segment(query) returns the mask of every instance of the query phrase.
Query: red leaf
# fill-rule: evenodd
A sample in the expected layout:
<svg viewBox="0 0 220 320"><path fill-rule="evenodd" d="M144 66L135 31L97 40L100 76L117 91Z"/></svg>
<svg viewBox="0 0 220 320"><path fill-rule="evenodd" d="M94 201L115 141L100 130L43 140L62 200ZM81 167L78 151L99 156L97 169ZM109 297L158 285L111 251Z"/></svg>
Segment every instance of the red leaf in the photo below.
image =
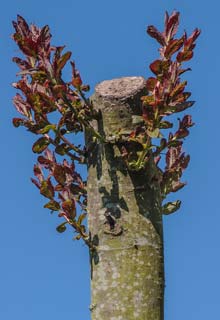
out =
<svg viewBox="0 0 220 320"><path fill-rule="evenodd" d="M45 49L45 52L47 52L49 56L50 52L50 43L51 37L50 30L48 25L45 26L41 29L39 37L37 42L39 47Z"/></svg>
<svg viewBox="0 0 220 320"><path fill-rule="evenodd" d="M172 105L177 105L186 101L191 95L191 93L189 92L183 92L181 93L176 96L174 101L172 101Z"/></svg>
<svg viewBox="0 0 220 320"><path fill-rule="evenodd" d="M16 32L14 33L12 37L14 40L18 45L21 50L25 55L33 57L36 57L37 54L36 35L37 34L33 35L33 33L30 29L26 21L22 17L18 15L17 18L17 22L13 21L13 25L15 29Z"/></svg>
<svg viewBox="0 0 220 320"><path fill-rule="evenodd" d="M162 61L160 60L155 60L154 62L150 64L150 68L153 73L157 75L160 73L161 73L161 69Z"/></svg>
<svg viewBox="0 0 220 320"><path fill-rule="evenodd" d="M177 61L181 63L181 62L188 61L193 57L193 51L182 51L184 52L179 52L176 59L177 59Z"/></svg>
<svg viewBox="0 0 220 320"><path fill-rule="evenodd" d="M184 38L183 37L180 39L170 40L170 41L164 53L165 57L168 58L169 58L182 47L184 42Z"/></svg>
<svg viewBox="0 0 220 320"><path fill-rule="evenodd" d="M147 79L146 84L147 90L151 92L153 91L157 83L157 79L152 77L151 77Z"/></svg>
<svg viewBox="0 0 220 320"><path fill-rule="evenodd" d="M184 82L177 84L173 89L170 94L171 99L172 98L176 98L174 97L180 94L184 91L186 84L187 86L187 81L184 81Z"/></svg>
<svg viewBox="0 0 220 320"><path fill-rule="evenodd" d="M57 65L56 74L59 75L61 71L64 67L67 62L70 58L72 54L71 52L67 52L57 61Z"/></svg>
<svg viewBox="0 0 220 320"><path fill-rule="evenodd" d="M26 124L26 120L22 118L13 118L13 120L12 121L14 126L17 127L21 126Z"/></svg>
<svg viewBox="0 0 220 320"><path fill-rule="evenodd" d="M54 153L48 148L47 148L44 153L45 157L52 162L56 163L56 159Z"/></svg>
<svg viewBox="0 0 220 320"><path fill-rule="evenodd" d="M166 154L166 169L170 169L175 165L177 160L178 160L181 153L182 147L180 146L176 147L172 147L168 148L168 150Z"/></svg>
<svg viewBox="0 0 220 320"><path fill-rule="evenodd" d="M176 139L182 139L189 135L189 130L186 128L182 128L178 129L179 130L175 133L174 137L175 135Z"/></svg>
<svg viewBox="0 0 220 320"><path fill-rule="evenodd" d="M165 43L164 35L157 30L154 26L150 25L149 27L148 25L147 32L151 37L155 39L163 46L167 43Z"/></svg>
<svg viewBox="0 0 220 320"><path fill-rule="evenodd" d="M66 63L70 58L72 54L69 50L68 52L67 52L60 57L58 64L61 69L65 66Z"/></svg>
<svg viewBox="0 0 220 320"><path fill-rule="evenodd" d="M25 101L24 100L22 97L18 92L13 99L13 102L15 107L19 113L27 117L30 117L30 108L29 104Z"/></svg>
<svg viewBox="0 0 220 320"><path fill-rule="evenodd" d="M201 32L201 29L200 31L197 27L193 32L190 37L188 37L185 41L184 46L191 50L195 47L195 44L194 43L196 39L197 39Z"/></svg>
<svg viewBox="0 0 220 320"><path fill-rule="evenodd" d="M62 209L66 212L72 217L70 218L75 218L76 214L76 212L75 201L70 199L65 200L62 204Z"/></svg>
<svg viewBox="0 0 220 320"><path fill-rule="evenodd" d="M70 63L71 63L72 69L72 85L76 88L78 89L82 84L82 82L79 71L75 68L75 64L72 60Z"/></svg>
<svg viewBox="0 0 220 320"><path fill-rule="evenodd" d="M192 121L192 116L190 115L185 115L181 121L180 122L180 127L183 128L188 128L193 126L194 124Z"/></svg>
<svg viewBox="0 0 220 320"><path fill-rule="evenodd" d="M165 29L165 33L167 41L168 41L173 38L177 31L179 24L179 12L174 11L170 17L166 12Z"/></svg>
<svg viewBox="0 0 220 320"><path fill-rule="evenodd" d="M190 107L192 107L195 102L196 101L185 101L185 102L175 105L175 112L181 112Z"/></svg>
<svg viewBox="0 0 220 320"><path fill-rule="evenodd" d="M18 32L24 37L25 37L29 36L30 32L29 26L28 25L26 21L22 16L18 15L17 16L17 23L15 22L13 23L17 25L17 32Z"/></svg>
<svg viewBox="0 0 220 320"><path fill-rule="evenodd" d="M181 166L182 170L187 168L188 165L190 160L190 155L185 156L183 153L180 158Z"/></svg>
<svg viewBox="0 0 220 320"><path fill-rule="evenodd" d="M54 48L55 52L54 53L53 60L52 60L55 67L57 63L57 62L59 59L63 50L65 47L66 46L58 46Z"/></svg>
<svg viewBox="0 0 220 320"><path fill-rule="evenodd" d="M167 106L164 112L164 115L169 115L173 113L176 113L181 112L185 110L190 107L192 107L195 102L193 101L186 101L182 103L180 103L169 105Z"/></svg>
<svg viewBox="0 0 220 320"><path fill-rule="evenodd" d="M37 165L34 165L34 170L33 168L34 174L38 179L41 183L44 179L43 173L40 165L39 164L35 164Z"/></svg>
<svg viewBox="0 0 220 320"><path fill-rule="evenodd" d="M39 156L38 158L38 162L45 168L50 168L52 164L52 161L51 161L43 156Z"/></svg>
<svg viewBox="0 0 220 320"><path fill-rule="evenodd" d="M153 73L157 75L157 76L162 74L167 71L170 65L170 62L169 61L155 60L154 62L150 64L150 68Z"/></svg>
<svg viewBox="0 0 220 320"><path fill-rule="evenodd" d="M79 88L82 84L82 81L80 76L76 76L78 77L72 78L72 84L75 88Z"/></svg>
<svg viewBox="0 0 220 320"><path fill-rule="evenodd" d="M66 175L65 170L62 165L56 164L55 164L53 172L54 177L59 184L64 185L66 181Z"/></svg>
<svg viewBox="0 0 220 320"><path fill-rule="evenodd" d="M25 60L23 60L17 57L13 57L12 61L16 63L19 67L21 70L26 70L31 68L31 65Z"/></svg>

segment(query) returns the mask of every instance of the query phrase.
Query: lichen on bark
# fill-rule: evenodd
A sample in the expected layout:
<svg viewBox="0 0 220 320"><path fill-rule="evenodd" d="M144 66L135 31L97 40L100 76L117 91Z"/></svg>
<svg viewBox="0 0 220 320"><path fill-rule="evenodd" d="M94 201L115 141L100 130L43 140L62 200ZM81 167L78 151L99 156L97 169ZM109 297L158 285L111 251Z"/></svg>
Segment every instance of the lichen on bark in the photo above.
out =
<svg viewBox="0 0 220 320"><path fill-rule="evenodd" d="M146 169L138 172L131 172L127 169L120 152L117 143L112 143L115 133L121 130L127 133L131 132L135 126L132 121L133 115L141 115L140 97L145 93L145 80L141 77L127 77L103 82L96 87L95 93L91 98L94 106L100 113L100 120L93 124L109 143L92 143L88 134L86 138L87 147L90 151L88 158L88 206L89 228L92 239L97 239L96 255L91 260L92 265L91 282L92 299L91 304L91 314L92 320L163 320L163 313L164 279L163 256L163 234L161 208L161 200L160 189L155 178L156 170L153 161L149 160Z"/></svg>

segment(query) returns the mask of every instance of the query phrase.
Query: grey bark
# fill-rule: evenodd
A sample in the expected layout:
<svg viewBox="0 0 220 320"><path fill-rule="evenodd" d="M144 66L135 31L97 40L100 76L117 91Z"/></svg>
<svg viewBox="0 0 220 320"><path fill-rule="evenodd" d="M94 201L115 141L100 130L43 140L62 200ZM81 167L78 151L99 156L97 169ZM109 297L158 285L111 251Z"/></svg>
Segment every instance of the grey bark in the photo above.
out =
<svg viewBox="0 0 220 320"><path fill-rule="evenodd" d="M86 138L88 150L88 199L89 227L91 234L91 238L97 246L97 251L91 254L91 320L163 320L164 281L163 252L163 236L160 189L155 178L156 172L153 161L149 161L147 169L139 172L132 172L127 169L120 152L118 143L115 139L119 131L124 132L126 137L135 127L134 120L134 115L141 115L140 97L145 94L145 80L141 77L128 77L101 82L96 86L95 93L91 98L95 108L100 111L100 119L95 125L99 133L105 136L109 143L98 143L94 144L88 134ZM129 148L137 148L134 144Z"/></svg>

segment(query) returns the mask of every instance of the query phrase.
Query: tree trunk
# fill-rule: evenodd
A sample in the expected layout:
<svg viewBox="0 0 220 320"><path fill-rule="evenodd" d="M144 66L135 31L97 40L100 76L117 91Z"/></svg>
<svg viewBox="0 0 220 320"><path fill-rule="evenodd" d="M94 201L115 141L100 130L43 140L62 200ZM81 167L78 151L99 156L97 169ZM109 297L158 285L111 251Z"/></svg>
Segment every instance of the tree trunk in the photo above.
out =
<svg viewBox="0 0 220 320"><path fill-rule="evenodd" d="M103 82L96 86L95 93L91 98L96 110L100 110L100 119L95 127L110 143L92 143L91 138L87 134L88 162L88 199L89 227L91 234L91 238L97 246L97 251L91 254L91 283L92 299L90 309L93 320L163 320L164 280L163 255L163 239L160 190L157 182L154 178L156 174L156 169L153 161L149 161L147 169L143 171L133 172L128 170L119 150L120 143L116 141L119 130L125 138L135 127L135 115L141 115L141 108L140 97L146 93L144 77L127 77ZM138 148L135 144L129 148Z"/></svg>

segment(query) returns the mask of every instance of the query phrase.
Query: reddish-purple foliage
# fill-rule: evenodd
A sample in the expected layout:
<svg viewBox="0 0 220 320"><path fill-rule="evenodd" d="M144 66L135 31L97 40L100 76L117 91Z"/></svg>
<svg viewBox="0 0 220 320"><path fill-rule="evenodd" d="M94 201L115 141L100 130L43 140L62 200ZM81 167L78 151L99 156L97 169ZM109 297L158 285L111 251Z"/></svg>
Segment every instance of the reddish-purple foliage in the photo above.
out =
<svg viewBox="0 0 220 320"><path fill-rule="evenodd" d="M82 132L84 127L91 128L90 121L95 116L95 112L83 92L88 91L89 87L83 84L78 70L76 70L74 62L71 61L72 71L72 78L70 82L65 82L62 78L62 71L71 56L71 52L62 53L65 46L56 47L51 45L51 35L48 25L40 29L34 25L29 26L21 16L18 16L17 21L12 23L15 29L13 38L24 55L24 59L16 57L12 60L17 63L21 71L17 74L22 78L12 85L21 92L16 94L13 100L15 107L22 116L22 118L13 118L13 124L17 127L22 125L35 134L40 136L33 145L32 149L35 154L45 153L38 157L38 162L34 167L34 174L36 178L31 180L39 189L41 194L50 201L44 206L52 211L58 211L60 216L64 217L66 222L61 224L57 230L61 232L65 230L65 223L69 223L75 230L78 234L77 239L81 237L86 241L88 237L85 227L82 222L86 214L86 203L87 199L86 186L80 175L76 171L74 161L84 163L84 149L79 146L75 145L72 139L76 133ZM61 164L56 160L55 153L70 157L71 163L64 159ZM54 123L50 121L50 113L55 112L59 114L58 121ZM66 136L72 133L70 141ZM80 207L80 214L76 213ZM48 172L47 177L45 177L45 172Z"/></svg>
<svg viewBox="0 0 220 320"><path fill-rule="evenodd" d="M142 97L143 105L143 116L144 124L134 131L130 136L130 140L140 142L140 131L143 143L143 155L140 156L136 163L140 165L139 159L145 155L145 162L147 162L152 151L153 142L151 138L160 138L160 143L156 147L154 144L153 154L157 167L161 158L160 154L167 149L166 158L166 166L162 173L161 182L161 190L163 199L170 192L174 192L185 186L180 180L183 170L187 167L189 160L189 156L185 156L182 150L183 139L189 134L189 127L194 126L190 115L185 115L181 121L179 118L179 129L174 133L170 132L166 139L162 134L161 129L169 129L173 127L173 123L163 119L166 117L183 111L191 107L195 101L187 101L191 94L186 89L187 81L182 81L180 77L185 72L191 70L190 68L183 69L183 62L190 60L193 56L193 50L195 47L195 42L201 32L196 28L188 38L186 32L179 38L174 38L177 32L179 24L179 12L174 11L170 16L166 12L164 31L160 32L153 26L147 27L147 33L157 41L162 46L159 50L161 57L150 64L150 69L155 77L149 77L146 82L148 92L147 96ZM145 140L143 137L143 129L145 132ZM126 149L123 154L126 155ZM161 171L158 166L159 172Z"/></svg>
<svg viewBox="0 0 220 320"><path fill-rule="evenodd" d="M194 101L187 101L191 94L190 92L184 91L188 81L181 81L180 76L191 68L183 69L182 66L183 62L190 60L193 56L193 50L195 47L195 42L201 32L196 28L189 38L186 33L180 38L174 39L178 29L179 23L179 12L173 12L170 17L166 12L165 19L165 27L162 33L151 26L147 30L148 34L157 40L162 46L159 50L161 56L160 60L154 61L150 66L151 71L156 75L156 78L149 78L147 82L147 88L150 94L143 98L143 114L147 128L154 132L157 128L162 129L167 129L172 127L172 123L167 125L167 121L163 120L164 116L168 116L178 112L182 112L193 105ZM189 133L188 127L194 126L190 115L185 115L182 120L179 120L179 128L174 134L170 132L168 139L162 138L159 146L154 153L155 158L160 152L168 148L166 156L166 167L163 173L161 185L162 195L164 196L170 192L175 192L185 185L179 181L183 170L187 167L189 160L189 156L185 156L182 152L182 146L183 140ZM154 112L148 112L149 106Z"/></svg>
<svg viewBox="0 0 220 320"><path fill-rule="evenodd" d="M75 163L85 163L86 151L72 141L75 134L88 130L95 139L108 143L92 126L91 121L97 118L97 113L84 93L90 90L88 85L83 84L80 74L71 58L71 52L63 52L64 46L52 46L49 27L38 28L34 25L29 26L20 15L13 24L15 31L13 37L25 58L14 57L13 60L21 70L18 74L21 79L12 85L21 92L15 95L13 100L15 107L22 117L12 119L15 127L24 126L38 137L32 148L33 152L39 154L38 162L34 167L34 174L36 178L31 180L38 188L41 194L49 200L44 207L56 212L66 220L56 229L60 232L65 231L67 223L71 225L77 233L76 239L83 238L86 243L91 246L86 228L82 223L86 215L86 203L87 199L86 184L76 170ZM171 192L175 192L186 184L180 181L183 171L188 166L189 158L182 151L183 139L189 135L189 129L193 123L190 115L184 115L183 120L179 119L179 126L176 132L169 132L168 136L163 136L161 130L173 128L173 123L167 120L166 117L184 111L193 105L194 101L187 101L191 94L186 89L187 81L181 81L180 76L191 68L183 68L183 62L188 61L192 58L196 40L200 34L200 30L196 29L189 38L185 32L180 38L175 38L179 24L179 13L174 11L170 16L166 12L164 31L160 32L153 26L148 26L147 33L157 41L162 46L159 50L161 57L150 64L150 69L154 75L146 80L148 95L142 97L143 107L142 121L130 135L126 143L121 142L121 155L130 170L146 170L146 164L152 156L158 169L162 200ZM65 82L62 77L62 71L69 60L72 70L72 77L69 82ZM164 205L162 209L166 213L172 213L180 207L180 201ZM140 145L136 154L126 147L129 141ZM166 150L166 163L163 171L159 166L161 155ZM61 163L57 160L55 155L69 157L71 163L64 159ZM57 112L56 121L49 114ZM155 138L160 138L157 144Z"/></svg>

